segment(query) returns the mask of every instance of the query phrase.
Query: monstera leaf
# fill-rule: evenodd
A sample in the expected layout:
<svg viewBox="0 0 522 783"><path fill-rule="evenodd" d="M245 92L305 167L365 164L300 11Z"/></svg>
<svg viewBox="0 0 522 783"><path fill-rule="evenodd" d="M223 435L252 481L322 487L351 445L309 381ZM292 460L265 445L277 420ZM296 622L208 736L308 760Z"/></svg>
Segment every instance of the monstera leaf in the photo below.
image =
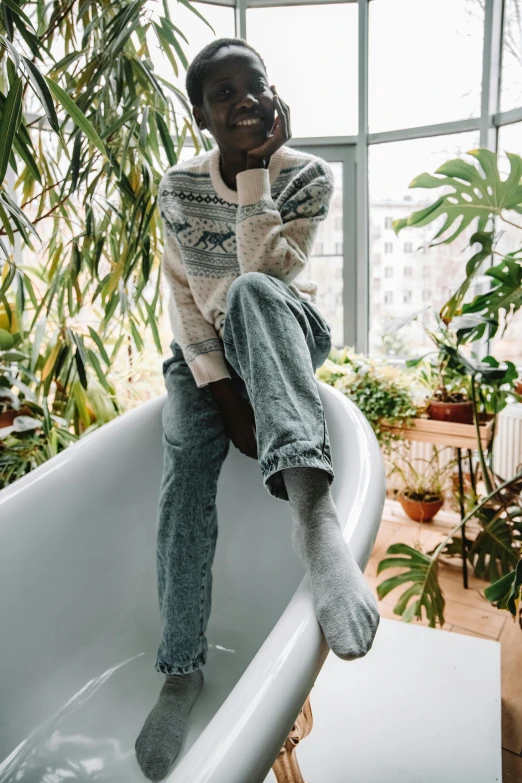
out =
<svg viewBox="0 0 522 783"><path fill-rule="evenodd" d="M519 557L518 550L514 545L521 540L520 530L507 524L503 508L497 508L485 507L478 516L483 528L479 533L469 550L468 558L473 565L475 574L478 578L493 582L512 571Z"/></svg>
<svg viewBox="0 0 522 783"><path fill-rule="evenodd" d="M431 223L444 214L446 218L442 227L433 238L430 246L441 244L448 244L461 234L473 220L477 219L477 233L484 232L489 218L500 214L502 210L512 210L522 214L522 157L511 153L507 153L512 168L506 181L501 180L497 165L497 154L485 149L475 149L467 153L478 161L485 175L483 177L477 167L460 159L450 160L438 168L435 173L443 176L436 177L424 172L410 183L410 188L437 188L449 185L454 191L441 197L432 205L422 210L413 213L407 218L394 221L393 227L397 235L406 226L420 227ZM433 241L441 236L453 225L457 221L455 231L447 238L437 243Z"/></svg>
<svg viewBox="0 0 522 783"><path fill-rule="evenodd" d="M399 556L386 558L378 563L377 574L388 568L404 567L406 569L402 574L392 577L377 585L377 592L379 599L383 598L392 590L401 584L412 583L410 587L402 594L393 610L395 614L401 615L405 621L410 622L415 616L422 620L422 607L424 607L431 627L435 627L437 618L441 626L445 625L443 613L445 602L437 580L438 564L433 558L403 543L394 543L388 549L386 554L396 554ZM411 597L415 599L410 602Z"/></svg>
<svg viewBox="0 0 522 783"><path fill-rule="evenodd" d="M484 261L491 256L493 245L493 232L475 232L470 239L470 246L476 243L481 244L481 249L470 258L466 265L466 277L461 285L440 311L440 315L444 323L448 325L451 320L459 311L465 296L471 284L478 274Z"/></svg>
<svg viewBox="0 0 522 783"><path fill-rule="evenodd" d="M507 609L516 617L518 613L520 618L519 622L522 623L522 615L520 615L522 604L522 560L519 560L515 569L484 590L484 595L489 602L496 605L498 609Z"/></svg>
<svg viewBox="0 0 522 783"><path fill-rule="evenodd" d="M491 288L488 292L478 296L470 303L463 306L462 310L463 314L474 313L479 313L499 323L500 312L505 311L504 331L511 317L522 305L522 257L510 253L503 261L487 270L486 275L492 278ZM498 328L494 327L490 335L493 337Z"/></svg>

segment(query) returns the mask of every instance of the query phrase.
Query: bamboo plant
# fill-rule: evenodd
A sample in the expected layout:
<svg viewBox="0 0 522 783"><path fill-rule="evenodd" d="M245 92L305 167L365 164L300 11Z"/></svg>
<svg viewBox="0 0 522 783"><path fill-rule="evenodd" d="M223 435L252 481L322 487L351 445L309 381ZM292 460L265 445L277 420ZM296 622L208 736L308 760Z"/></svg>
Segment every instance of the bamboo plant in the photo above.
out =
<svg viewBox="0 0 522 783"><path fill-rule="evenodd" d="M0 415L28 407L34 425L7 431L0 426L0 488L40 463L44 458L122 411L114 381L116 367L126 362L129 366L144 348L144 335L151 333L158 353L162 352L157 322L162 310L159 265L162 248L162 228L156 210L158 182L168 166L176 163L187 136L192 139L196 154L210 143L192 126L190 106L184 94L169 80L155 72L150 47L159 45L177 77L188 65L183 49L186 41L166 0L154 9L146 0L72 0L40 1L0 0L0 350L5 351L0 373ZM200 16L187 0L179 2Z"/></svg>

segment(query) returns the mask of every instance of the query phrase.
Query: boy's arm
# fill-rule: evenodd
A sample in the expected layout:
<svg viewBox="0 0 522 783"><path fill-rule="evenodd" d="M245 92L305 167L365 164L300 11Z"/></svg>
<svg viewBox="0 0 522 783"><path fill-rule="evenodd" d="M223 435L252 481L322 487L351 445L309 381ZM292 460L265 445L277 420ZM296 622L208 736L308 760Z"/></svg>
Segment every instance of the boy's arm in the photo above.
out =
<svg viewBox="0 0 522 783"><path fill-rule="evenodd" d="M183 265L178 245L174 235L166 228L165 244L162 262L162 270L169 285L172 304L171 309L175 338L181 349L198 387L204 386L218 380L231 377L226 365L221 344L215 329L204 317L194 301Z"/></svg>
<svg viewBox="0 0 522 783"><path fill-rule="evenodd" d="M278 209L272 198L268 170L263 168L250 169L237 174L238 207L236 228L238 257L241 273L252 271L263 272L290 284L304 268L309 259L320 222L326 218L333 190L333 172L327 163L319 159L310 162L297 176L297 189Z"/></svg>

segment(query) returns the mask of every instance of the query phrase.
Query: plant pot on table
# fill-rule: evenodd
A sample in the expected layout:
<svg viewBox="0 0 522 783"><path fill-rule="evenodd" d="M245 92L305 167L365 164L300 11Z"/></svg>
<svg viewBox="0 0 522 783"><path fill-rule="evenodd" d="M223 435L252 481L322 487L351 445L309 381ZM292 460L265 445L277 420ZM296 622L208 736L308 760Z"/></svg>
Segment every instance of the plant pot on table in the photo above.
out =
<svg viewBox="0 0 522 783"><path fill-rule="evenodd" d="M428 410L430 418L435 420L466 424L473 424L473 403L469 400L457 402L451 402L432 400L429 405Z"/></svg>
<svg viewBox="0 0 522 783"><path fill-rule="evenodd" d="M397 496L402 507L407 516L414 521L423 522L428 522L432 520L441 509L444 503L444 498L439 495L431 495L424 498L415 497L415 493L408 494L404 489Z"/></svg>

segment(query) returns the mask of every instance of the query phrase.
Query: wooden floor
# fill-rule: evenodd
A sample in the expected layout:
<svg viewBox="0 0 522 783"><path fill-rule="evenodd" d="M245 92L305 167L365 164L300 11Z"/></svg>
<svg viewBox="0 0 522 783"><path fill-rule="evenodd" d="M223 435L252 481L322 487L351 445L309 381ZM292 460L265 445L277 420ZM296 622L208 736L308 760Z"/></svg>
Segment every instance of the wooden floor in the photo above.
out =
<svg viewBox="0 0 522 783"><path fill-rule="evenodd" d="M453 558L439 562L439 580L446 602L444 610L445 626L440 630L492 639L501 643L502 719L502 747L503 783L522 783L522 631L509 612L494 608L480 592L490 583L474 577L472 571L468 567L468 589L463 588L461 559ZM453 514L441 512L434 522L421 524L413 522L406 517L399 504L387 500L378 536L364 575L377 596L375 586L395 574L400 573L400 569L388 569L376 576L377 565L385 556L387 548L394 542L401 542L421 547L424 552L430 550L446 536L457 518ZM388 594L379 604L381 616L403 622L401 617L393 613L393 608L405 587L401 586ZM422 625L429 625L428 620L423 620Z"/></svg>

